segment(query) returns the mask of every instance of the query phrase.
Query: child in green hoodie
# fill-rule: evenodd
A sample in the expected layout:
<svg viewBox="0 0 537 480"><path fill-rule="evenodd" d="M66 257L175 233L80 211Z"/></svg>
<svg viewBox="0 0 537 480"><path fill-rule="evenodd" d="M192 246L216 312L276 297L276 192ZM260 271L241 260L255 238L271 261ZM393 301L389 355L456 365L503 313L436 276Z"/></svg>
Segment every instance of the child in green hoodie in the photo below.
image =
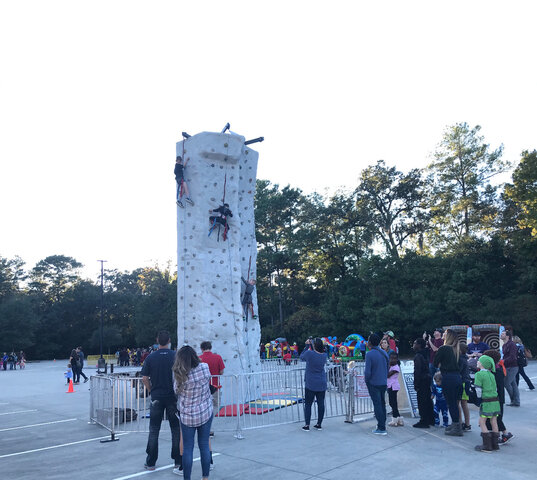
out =
<svg viewBox="0 0 537 480"><path fill-rule="evenodd" d="M493 372L495 372L495 365L493 359L487 355L483 355L479 358L478 365L479 370L475 376L475 384L477 396L481 399L479 422L483 444L475 447L476 451L489 452L499 449L498 444L499 431L498 430L497 417L500 413L500 407L495 378ZM486 423L489 418L493 431L489 433Z"/></svg>

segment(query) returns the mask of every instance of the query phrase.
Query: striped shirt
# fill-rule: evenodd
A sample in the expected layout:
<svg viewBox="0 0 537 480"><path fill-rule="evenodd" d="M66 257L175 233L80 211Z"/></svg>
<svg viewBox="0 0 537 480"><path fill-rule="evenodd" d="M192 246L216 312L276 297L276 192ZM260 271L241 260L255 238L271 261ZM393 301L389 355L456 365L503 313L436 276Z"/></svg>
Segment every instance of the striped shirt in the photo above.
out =
<svg viewBox="0 0 537 480"><path fill-rule="evenodd" d="M197 427L202 425L210 419L213 413L213 405L209 385L211 377L208 365L204 363L200 363L197 367L191 370L181 392L179 393L178 402L178 409L180 413L181 422L185 425L191 427Z"/></svg>

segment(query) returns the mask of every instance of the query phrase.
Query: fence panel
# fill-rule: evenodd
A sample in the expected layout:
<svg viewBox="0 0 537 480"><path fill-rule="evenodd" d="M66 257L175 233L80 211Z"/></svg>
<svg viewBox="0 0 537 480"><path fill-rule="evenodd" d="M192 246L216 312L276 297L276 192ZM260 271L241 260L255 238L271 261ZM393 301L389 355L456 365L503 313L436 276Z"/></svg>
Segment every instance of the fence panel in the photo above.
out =
<svg viewBox="0 0 537 480"><path fill-rule="evenodd" d="M304 385L305 363L299 363L295 366L278 365L274 362L270 370L246 374L214 376L213 384L219 387L213 398L214 413L213 430L223 432L234 432L239 439L243 430L293 423L304 421ZM149 432L150 399L140 377L127 375L100 375L91 377L90 420L108 429L113 434L127 432ZM325 418L345 416L347 421L352 421L353 416L373 412L373 407L370 398L364 395L364 391L359 381L363 376L364 365L358 363L350 373L346 364L333 363L326 366L327 380L328 385L325 397ZM317 407L315 403L312 409L312 420L317 420Z"/></svg>

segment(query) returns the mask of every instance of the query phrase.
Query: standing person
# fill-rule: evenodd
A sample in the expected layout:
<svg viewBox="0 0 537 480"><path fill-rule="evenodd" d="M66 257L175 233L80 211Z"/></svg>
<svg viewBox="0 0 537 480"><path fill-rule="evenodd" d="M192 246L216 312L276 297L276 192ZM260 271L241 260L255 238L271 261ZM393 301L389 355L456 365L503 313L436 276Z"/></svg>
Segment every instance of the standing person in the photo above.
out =
<svg viewBox="0 0 537 480"><path fill-rule="evenodd" d="M3 370L6 371L7 369L7 365L9 357L7 353L8 352L4 352L2 359L3 365Z"/></svg>
<svg viewBox="0 0 537 480"><path fill-rule="evenodd" d="M174 389L172 368L174 364L175 354L170 348L170 336L168 331L163 330L159 332L157 337L158 349L147 357L141 371L143 384L151 396L149 434L146 450L147 456L144 466L145 470L155 470L155 466L158 456L158 439L164 412L165 410L170 427L172 439L171 456L175 463L175 468L181 469L180 440L181 432L177 412L177 399Z"/></svg>
<svg viewBox="0 0 537 480"><path fill-rule="evenodd" d="M300 360L306 362L305 377L305 395L304 408L305 424L301 429L305 431L310 431L311 410L314 399L316 399L318 412L318 416L317 423L312 427L318 430L322 430L322 422L324 417L325 407L325 395L327 387L327 381L325 367L328 357L324 350L324 346L322 341L319 337L313 340L309 337L306 341L306 347L302 352L300 356Z"/></svg>
<svg viewBox="0 0 537 480"><path fill-rule="evenodd" d="M495 364L495 370L494 375L496 383L499 405L500 403L500 413L497 417L497 422L500 435L499 436L499 445L504 445L515 436L510 432L508 431L503 421L503 408L505 401L505 390L504 386L505 378L505 369L503 365L503 361L498 350L491 349L484 352L484 355L490 356L493 360ZM490 419L487 419L487 427L488 431L492 431L492 426L490 423Z"/></svg>
<svg viewBox="0 0 537 480"><path fill-rule="evenodd" d="M213 404L209 387L211 376L208 365L201 362L195 351L189 346L183 346L177 353L173 367L173 371L176 391L178 395L178 409L180 413L181 430L183 437L183 452L182 465L185 480L190 480L193 460L194 438L197 431L200 453L203 479L208 480L210 470L211 454L209 444L210 431L213 417ZM181 467L176 467L172 472L181 476Z"/></svg>
<svg viewBox="0 0 537 480"><path fill-rule="evenodd" d="M513 336L513 340L517 347L517 359L518 363L519 371L516 376L516 381L517 387L519 384L519 379L521 375L524 379L528 387L528 391L531 391L535 389L535 387L530 379L525 372L524 368L527 366L527 359L524 346L519 336Z"/></svg>
<svg viewBox="0 0 537 480"><path fill-rule="evenodd" d="M187 164L190 159L188 158L183 162L182 156L176 156L176 163L174 169L174 173L177 185L177 189L176 202L179 207L184 208L182 201L183 195L186 195L186 201L191 205L195 205L190 197L188 186L184 178L184 170Z"/></svg>
<svg viewBox="0 0 537 480"><path fill-rule="evenodd" d="M439 348L434 359L434 366L439 367L442 374L443 393L447 403L452 422L445 430L445 435L456 436L462 436L463 432L459 414L458 402L462 395L462 379L459 368L458 362L460 355L459 343L457 334L454 330L448 329L443 334L444 345Z"/></svg>
<svg viewBox="0 0 537 480"><path fill-rule="evenodd" d="M468 357L479 358L486 350L490 349L487 343L481 341L481 335L479 331L473 331L472 336L472 342L468 344L467 348L468 348Z"/></svg>
<svg viewBox="0 0 537 480"><path fill-rule="evenodd" d="M444 428L447 428L449 424L448 410L446 401L443 395L442 382L442 376L440 372L436 372L433 378L432 397L435 397L434 410L435 422L435 426L440 427L440 414L442 415L443 425Z"/></svg>
<svg viewBox="0 0 537 480"><path fill-rule="evenodd" d="M493 359L486 355L480 355L478 363L479 370L475 376L475 387L478 398L481 398L479 425L481 429L482 444L475 447L476 451L484 451L488 452L499 449L498 445L499 437L497 418L500 413L500 404L498 400L497 388L494 375L495 369L495 365ZM492 432L489 432L486 423L488 419L492 428Z"/></svg>
<svg viewBox="0 0 537 480"><path fill-rule="evenodd" d="M520 399L519 390L516 381L516 376L519 371L518 362L518 350L516 345L513 341L511 331L506 330L501 333L501 339L504 343L502 348L504 365L506 369L505 388L509 395L511 403L507 406L511 406L520 407Z"/></svg>
<svg viewBox="0 0 537 480"><path fill-rule="evenodd" d="M84 383L85 383L89 380L88 378L83 372L84 363L85 357L81 346L79 346L78 348L77 346L77 351L79 358L80 363L79 374L80 375L84 378Z"/></svg>
<svg viewBox="0 0 537 480"><path fill-rule="evenodd" d="M80 380L80 361L78 353L76 348L74 348L71 352L69 362L70 363L72 367L73 379L73 384L79 384Z"/></svg>
<svg viewBox="0 0 537 480"><path fill-rule="evenodd" d="M397 353L392 349L390 348L390 344L389 343L388 338L382 338L379 346L388 356L389 358L392 353Z"/></svg>
<svg viewBox="0 0 537 480"><path fill-rule="evenodd" d="M385 395L387 387L387 380L389 359L387 353L379 348L380 338L378 334L371 334L368 341L370 351L366 354L365 365L364 379L374 406L374 412L378 427L371 432L378 435L386 435L386 414Z"/></svg>
<svg viewBox="0 0 537 480"><path fill-rule="evenodd" d="M471 430L470 415L468 404L469 397L467 391L472 382L469 371L467 352L467 345L462 343L460 345L459 369L462 381L462 390L461 397L459 400L459 418L461 415L461 410L464 416L464 422L462 426L463 433Z"/></svg>
<svg viewBox="0 0 537 480"><path fill-rule="evenodd" d="M425 332L423 337L427 344L429 351L429 367L431 378L432 379L437 370L434 364L434 359L437 351L444 343L442 338L443 332L442 328L436 328L433 333L433 338Z"/></svg>
<svg viewBox="0 0 537 480"><path fill-rule="evenodd" d="M431 396L431 377L428 365L428 358L426 348L426 341L422 338L417 338L413 344L413 349L415 353L414 362L414 388L417 394L417 398L420 420L412 426L416 428L427 428L435 424L434 411Z"/></svg>
<svg viewBox="0 0 537 480"><path fill-rule="evenodd" d="M391 352L389 359L389 368L387 382L387 388L390 407L392 408L392 420L387 424L390 426L404 426L404 421L402 416L401 418L398 408L397 396L400 389L399 379L400 367L400 362L398 356L395 352Z"/></svg>
<svg viewBox="0 0 537 480"><path fill-rule="evenodd" d="M398 353L397 345L395 340L395 336L393 332L393 331L388 330L390 331L384 332L385 337L388 341L390 350L394 351L394 352Z"/></svg>
<svg viewBox="0 0 537 480"><path fill-rule="evenodd" d="M221 356L212 352L212 345L210 341L203 341L200 346L202 353L199 358L200 358L201 362L205 363L209 366L209 370L211 375L211 384L216 390L212 396L213 400L213 408L218 411L220 406L221 392L221 386L220 379L216 377L224 374L225 365ZM214 436L213 432L211 432L211 436Z"/></svg>

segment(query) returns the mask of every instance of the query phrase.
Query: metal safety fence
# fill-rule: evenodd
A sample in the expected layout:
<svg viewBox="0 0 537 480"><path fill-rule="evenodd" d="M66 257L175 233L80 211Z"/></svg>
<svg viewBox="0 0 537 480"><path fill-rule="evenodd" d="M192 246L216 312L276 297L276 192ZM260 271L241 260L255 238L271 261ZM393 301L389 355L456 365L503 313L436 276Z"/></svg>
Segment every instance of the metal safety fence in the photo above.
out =
<svg viewBox="0 0 537 480"><path fill-rule="evenodd" d="M218 387L213 396L214 416L212 430L219 432L232 432L238 438L242 438L242 432L246 430L304 421L304 381L305 363L299 363L295 366L277 368L267 371L234 375L223 375L213 377L212 383ZM134 432L149 432L150 397L142 382L141 375L132 373L121 375L100 375L91 377L90 421L109 430L112 440L117 433ZM328 386L325 396L325 418L344 416L346 421L352 421L354 416L374 412L370 398L364 396L360 386L360 374L363 379L363 365L359 364L349 371L346 364L327 364L326 369ZM317 405L312 407L312 420L317 419Z"/></svg>

